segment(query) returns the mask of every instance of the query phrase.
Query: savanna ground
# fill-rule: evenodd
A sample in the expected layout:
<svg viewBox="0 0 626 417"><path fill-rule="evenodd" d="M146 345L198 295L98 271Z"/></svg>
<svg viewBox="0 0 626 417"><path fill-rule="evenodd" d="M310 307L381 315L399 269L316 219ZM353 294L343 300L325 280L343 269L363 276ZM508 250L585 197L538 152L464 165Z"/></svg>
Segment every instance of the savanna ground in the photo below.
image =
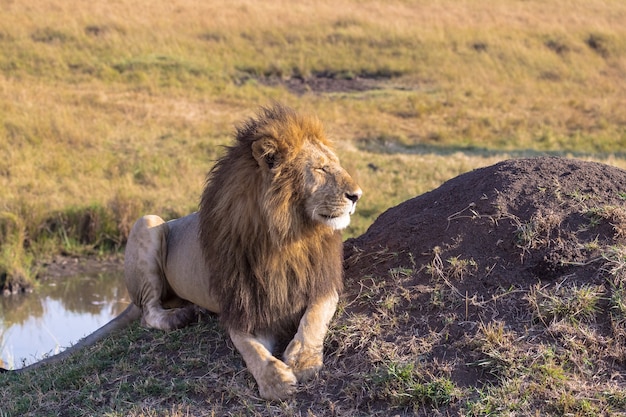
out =
<svg viewBox="0 0 626 417"><path fill-rule="evenodd" d="M104 256L123 247L132 220L147 211L174 218L195 210L206 173L232 135L234 124L274 100L320 115L343 163L365 190L346 242L346 293L328 338L326 367L318 379L303 385L295 398L278 404L259 400L254 382L212 316L202 317L196 326L165 334L136 326L61 365L24 375L0 376L0 413L6 415L456 415L615 415L626 413L624 338L624 200L624 171L579 163L583 158L626 168L626 6L622 1L522 2L321 1L313 2L80 2L51 0L38 2L15 1L0 3L0 239L0 281L8 293L47 276L42 265L57 255ZM548 161L535 172L530 162L514 163L469 174L388 213L364 235L365 230L386 209L435 188L457 175L507 159L548 154L575 157L579 162Z"/></svg>

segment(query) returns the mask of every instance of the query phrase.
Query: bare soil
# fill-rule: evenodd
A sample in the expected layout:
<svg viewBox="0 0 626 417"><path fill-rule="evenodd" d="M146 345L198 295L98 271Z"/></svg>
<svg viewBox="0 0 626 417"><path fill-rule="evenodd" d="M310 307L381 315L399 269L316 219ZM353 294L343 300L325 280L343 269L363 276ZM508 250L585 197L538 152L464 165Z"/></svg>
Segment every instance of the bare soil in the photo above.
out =
<svg viewBox="0 0 626 417"><path fill-rule="evenodd" d="M381 88L381 82L389 77L342 76L337 74L322 73L307 77L282 77L272 76L262 77L257 80L263 84L273 86L280 85L284 86L291 92L295 94L300 95L307 93L336 93L359 92L373 90Z"/></svg>
<svg viewBox="0 0 626 417"><path fill-rule="evenodd" d="M105 256L66 256L59 255L48 261L43 262L39 265L40 271L37 275L37 278L42 280L55 279L61 279L68 276L85 275L89 275L107 272L118 272L122 273L123 265L123 253L116 253Z"/></svg>
<svg viewBox="0 0 626 417"><path fill-rule="evenodd" d="M592 250L585 250L585 243L596 241L600 247L626 242L626 218L622 217L626 206L626 171L598 163L558 158L537 158L506 161L458 176L435 190L407 201L383 213L363 236L346 242L347 261L346 279L350 288L365 274L379 275L396 266L425 265L432 261L434 248L439 247L441 259L456 257L475 260L476 271L457 283L459 291L487 295L493 287L526 286L542 281L551 282L560 278L586 283L598 278L600 265L591 261L599 255ZM398 254L387 262L372 265L361 258L361 254L382 251ZM526 248L519 235L521 227L535 225L536 242ZM415 276L425 277L425 270Z"/></svg>

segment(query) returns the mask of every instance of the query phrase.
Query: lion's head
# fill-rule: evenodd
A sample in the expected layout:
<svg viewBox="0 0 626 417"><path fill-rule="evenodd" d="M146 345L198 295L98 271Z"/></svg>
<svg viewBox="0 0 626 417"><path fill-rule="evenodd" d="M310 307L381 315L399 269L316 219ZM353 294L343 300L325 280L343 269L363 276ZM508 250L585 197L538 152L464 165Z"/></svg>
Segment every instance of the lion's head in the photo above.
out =
<svg viewBox="0 0 626 417"><path fill-rule="evenodd" d="M265 109L238 129L235 143L217 163L209 175L200 208L200 237L208 266L215 275L215 283L223 301L221 312L222 321L227 327L253 331L276 326L288 327L296 323L309 300L339 290L342 285L342 244L339 230L347 227L362 190L341 166L317 118L301 115L283 106L276 105Z"/></svg>
<svg viewBox="0 0 626 417"><path fill-rule="evenodd" d="M317 226L324 225L336 230L340 230L347 227L362 191L340 164L323 132L321 124L317 119L299 116L292 111L281 107L275 107L265 111L263 118L250 120L238 134L252 140L251 149L262 179L261 185L264 190L262 198L264 215L271 226L285 236L290 232L304 226Z"/></svg>

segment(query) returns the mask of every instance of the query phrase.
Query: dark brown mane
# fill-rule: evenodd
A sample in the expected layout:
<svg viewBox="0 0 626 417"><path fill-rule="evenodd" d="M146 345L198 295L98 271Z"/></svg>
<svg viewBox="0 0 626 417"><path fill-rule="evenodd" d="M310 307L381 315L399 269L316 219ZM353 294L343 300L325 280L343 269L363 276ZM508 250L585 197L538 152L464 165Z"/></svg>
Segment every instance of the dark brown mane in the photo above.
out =
<svg viewBox="0 0 626 417"><path fill-rule="evenodd" d="M258 116L247 121L237 131L236 142L216 164L209 174L200 205L200 239L208 266L212 273L211 288L219 297L221 307L220 318L225 327L253 333L261 333L265 330L282 331L285 336L294 332L304 310L308 303L342 288L342 243L340 233L313 222L305 215L303 189L303 167L298 155L306 141L328 144L319 121L315 118L302 116L287 108L277 105L262 110ZM252 153L257 141L265 147L260 159Z"/></svg>

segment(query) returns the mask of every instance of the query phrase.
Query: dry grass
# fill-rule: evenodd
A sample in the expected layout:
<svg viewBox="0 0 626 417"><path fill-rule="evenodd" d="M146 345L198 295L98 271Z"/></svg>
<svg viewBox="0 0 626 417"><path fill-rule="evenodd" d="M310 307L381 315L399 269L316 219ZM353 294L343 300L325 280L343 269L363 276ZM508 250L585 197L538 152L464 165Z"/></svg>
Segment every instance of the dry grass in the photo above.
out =
<svg viewBox="0 0 626 417"><path fill-rule="evenodd" d="M319 115L336 144L342 161L366 191L347 236L359 236L382 211L466 171L512 157L551 153L596 160L626 168L626 3L616 0L464 2L323 0L315 2L262 1L92 2L45 0L33 4L19 0L0 5L0 281L33 278L33 263L57 252L94 253L122 247L131 223L140 213L153 212L171 218L195 210L206 173L231 136L235 124L274 99ZM431 258L431 288L404 288L408 275L419 272L421 265L405 265L386 276L363 277L360 296L342 309L327 342L328 368L293 400L276 404L258 401L254 385L212 321L169 335L153 335L136 328L118 340L105 342L73 364L37 375L3 377L1 414L50 415L334 415L387 414L389 406L400 414L435 414L446 404L462 415L529 415L538 410L555 415L615 415L626 407L622 388L611 383L585 351L615 354L626 339L626 302L623 248L615 248L597 262L610 277L599 302L604 312L610 298L609 319L618 344L600 341L588 324L598 314L598 288L559 289L538 287L528 294L528 334L495 323L462 324L474 332L475 340L463 339L454 323L467 321L467 306L494 315L496 301L472 299L457 290L458 282L474 273L470 258ZM495 377L473 388L451 384L456 358L431 362L423 360L432 349L447 349L452 339L472 348L474 369ZM520 252L546 239L541 230L520 223ZM289 86L299 80L321 80L334 87L297 94ZM607 207L590 214L622 225L623 210ZM436 325L410 322L410 311L438 313ZM594 398L582 397L573 382L597 384ZM526 341L557 336L561 351L549 344L531 345ZM370 89L351 89L338 81L354 82L369 81ZM395 254L361 254L373 263ZM449 302L458 310L441 311ZM111 363L111 357L130 359ZM158 363L150 362L157 349Z"/></svg>

